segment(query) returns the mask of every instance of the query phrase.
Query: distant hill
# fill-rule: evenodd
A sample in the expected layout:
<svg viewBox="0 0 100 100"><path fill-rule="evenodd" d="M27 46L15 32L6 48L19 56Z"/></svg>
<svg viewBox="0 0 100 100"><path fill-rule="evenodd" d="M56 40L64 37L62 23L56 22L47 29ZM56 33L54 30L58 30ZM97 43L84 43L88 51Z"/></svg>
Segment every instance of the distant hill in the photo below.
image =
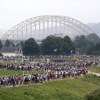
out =
<svg viewBox="0 0 100 100"><path fill-rule="evenodd" d="M97 24L95 23L88 23L87 26L90 27L90 28L95 26Z"/></svg>
<svg viewBox="0 0 100 100"><path fill-rule="evenodd" d="M90 27L100 38L100 22L98 23L88 23L87 26Z"/></svg>

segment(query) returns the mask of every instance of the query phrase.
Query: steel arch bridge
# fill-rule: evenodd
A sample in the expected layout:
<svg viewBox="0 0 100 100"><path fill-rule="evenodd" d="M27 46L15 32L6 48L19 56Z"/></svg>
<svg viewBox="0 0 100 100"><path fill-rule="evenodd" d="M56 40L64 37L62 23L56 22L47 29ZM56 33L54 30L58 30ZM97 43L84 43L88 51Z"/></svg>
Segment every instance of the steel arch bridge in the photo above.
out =
<svg viewBox="0 0 100 100"><path fill-rule="evenodd" d="M93 33L94 33L91 29L81 22L75 19L65 16L57 16L59 15L55 16L46 15L42 16L39 16L28 19L18 24L10 29L2 36L1 37L2 40L10 39L15 40L25 40L32 37L36 40L41 40L45 38L50 35L54 35L58 36L63 37L66 35L70 36L74 36L78 34L79 35L87 35Z"/></svg>

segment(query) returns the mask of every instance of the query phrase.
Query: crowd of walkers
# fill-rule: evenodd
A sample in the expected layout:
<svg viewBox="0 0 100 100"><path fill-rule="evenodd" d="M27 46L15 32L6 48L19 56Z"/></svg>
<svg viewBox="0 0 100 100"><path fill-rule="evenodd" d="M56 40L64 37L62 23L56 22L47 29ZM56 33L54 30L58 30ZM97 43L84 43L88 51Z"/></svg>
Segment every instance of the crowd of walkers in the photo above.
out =
<svg viewBox="0 0 100 100"><path fill-rule="evenodd" d="M34 64L20 64L20 65L16 63L12 64L8 64L4 65L5 64L0 64L0 68L6 70L16 70L29 71L33 72L31 71L37 71L37 72L41 71L45 74L30 74L16 75L10 76L12 75L6 76L0 76L0 87L11 86L21 85L25 84L40 83L48 82L52 80L61 79L69 78L70 77L74 77L82 75L86 75L88 72L87 66L94 66L98 65L99 61L87 60L78 60L74 62L70 60L66 60L65 62L65 59L63 63L59 63L53 62L55 63L50 63L38 64L40 63Z"/></svg>
<svg viewBox="0 0 100 100"><path fill-rule="evenodd" d="M39 64L41 63L33 64L16 64L18 63L10 64L0 64L0 68L2 69L11 70L19 70L28 71L32 70L33 71L46 71L50 70L55 71L64 70L62 71L66 70L66 68L70 67L68 68L75 66L73 67L78 67L78 68L82 67L93 66L97 66L99 62L100 61L86 60L82 61L84 60L79 60L75 62L69 61L68 61L61 63L47 63Z"/></svg>
<svg viewBox="0 0 100 100"><path fill-rule="evenodd" d="M11 75L3 77L2 75L0 78L0 87L11 86L12 85L13 86L26 84L35 83L41 83L48 82L52 80L61 79L63 79L71 77L75 77L81 75L85 75L89 72L88 71L85 67L83 68L81 68L77 69L72 67L71 69L66 69L66 71L51 71L47 72L44 74L31 74L21 75L17 75L9 76Z"/></svg>

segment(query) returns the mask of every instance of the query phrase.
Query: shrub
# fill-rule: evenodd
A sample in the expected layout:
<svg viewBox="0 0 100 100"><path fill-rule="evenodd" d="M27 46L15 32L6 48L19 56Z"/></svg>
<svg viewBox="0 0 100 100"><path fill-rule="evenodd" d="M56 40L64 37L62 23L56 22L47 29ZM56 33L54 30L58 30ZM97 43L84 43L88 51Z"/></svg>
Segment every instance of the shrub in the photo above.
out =
<svg viewBox="0 0 100 100"><path fill-rule="evenodd" d="M100 100L100 89L98 89L94 91L93 92L88 94L85 96L85 100Z"/></svg>

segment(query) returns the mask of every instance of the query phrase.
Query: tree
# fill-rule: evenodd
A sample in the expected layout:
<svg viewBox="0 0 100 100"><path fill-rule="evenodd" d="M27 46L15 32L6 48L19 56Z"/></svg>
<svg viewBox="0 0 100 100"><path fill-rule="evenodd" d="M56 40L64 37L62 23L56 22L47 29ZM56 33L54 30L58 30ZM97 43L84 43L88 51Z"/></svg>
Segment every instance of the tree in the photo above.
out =
<svg viewBox="0 0 100 100"><path fill-rule="evenodd" d="M3 45L0 39L0 50L3 46Z"/></svg>
<svg viewBox="0 0 100 100"><path fill-rule="evenodd" d="M94 55L92 54L93 52L94 44L92 43L91 42L90 46L89 46L86 54L89 55Z"/></svg>
<svg viewBox="0 0 100 100"><path fill-rule="evenodd" d="M38 55L39 53L39 46L33 38L31 38L27 40L23 43L22 44L22 48L23 54L29 56Z"/></svg>
<svg viewBox="0 0 100 100"><path fill-rule="evenodd" d="M15 46L14 43L10 42L12 41L6 40L4 47L5 46L6 47Z"/></svg>
<svg viewBox="0 0 100 100"><path fill-rule="evenodd" d="M91 44L91 42L86 39L85 35L80 35L82 36L76 36L74 42L73 40L76 50L83 54L85 53L86 54L88 49Z"/></svg>
<svg viewBox="0 0 100 100"><path fill-rule="evenodd" d="M93 49L92 52L93 55L100 55L100 42L99 42L95 44L92 49Z"/></svg>
<svg viewBox="0 0 100 100"><path fill-rule="evenodd" d="M98 35L94 33L87 35L86 39L94 43L100 42L100 39Z"/></svg>
<svg viewBox="0 0 100 100"><path fill-rule="evenodd" d="M15 45L20 47L21 45L21 48L24 43L23 41L20 41L20 43L18 43Z"/></svg>
<svg viewBox="0 0 100 100"><path fill-rule="evenodd" d="M69 36L65 36L63 39L64 42L63 47L64 54L69 55L71 52L72 50L74 54L75 52L75 47L72 41Z"/></svg>
<svg viewBox="0 0 100 100"><path fill-rule="evenodd" d="M42 41L41 46L41 53L44 55L58 55L62 54L63 50L62 48L63 46L63 39L59 37L56 37L52 35L49 36L45 39Z"/></svg>

